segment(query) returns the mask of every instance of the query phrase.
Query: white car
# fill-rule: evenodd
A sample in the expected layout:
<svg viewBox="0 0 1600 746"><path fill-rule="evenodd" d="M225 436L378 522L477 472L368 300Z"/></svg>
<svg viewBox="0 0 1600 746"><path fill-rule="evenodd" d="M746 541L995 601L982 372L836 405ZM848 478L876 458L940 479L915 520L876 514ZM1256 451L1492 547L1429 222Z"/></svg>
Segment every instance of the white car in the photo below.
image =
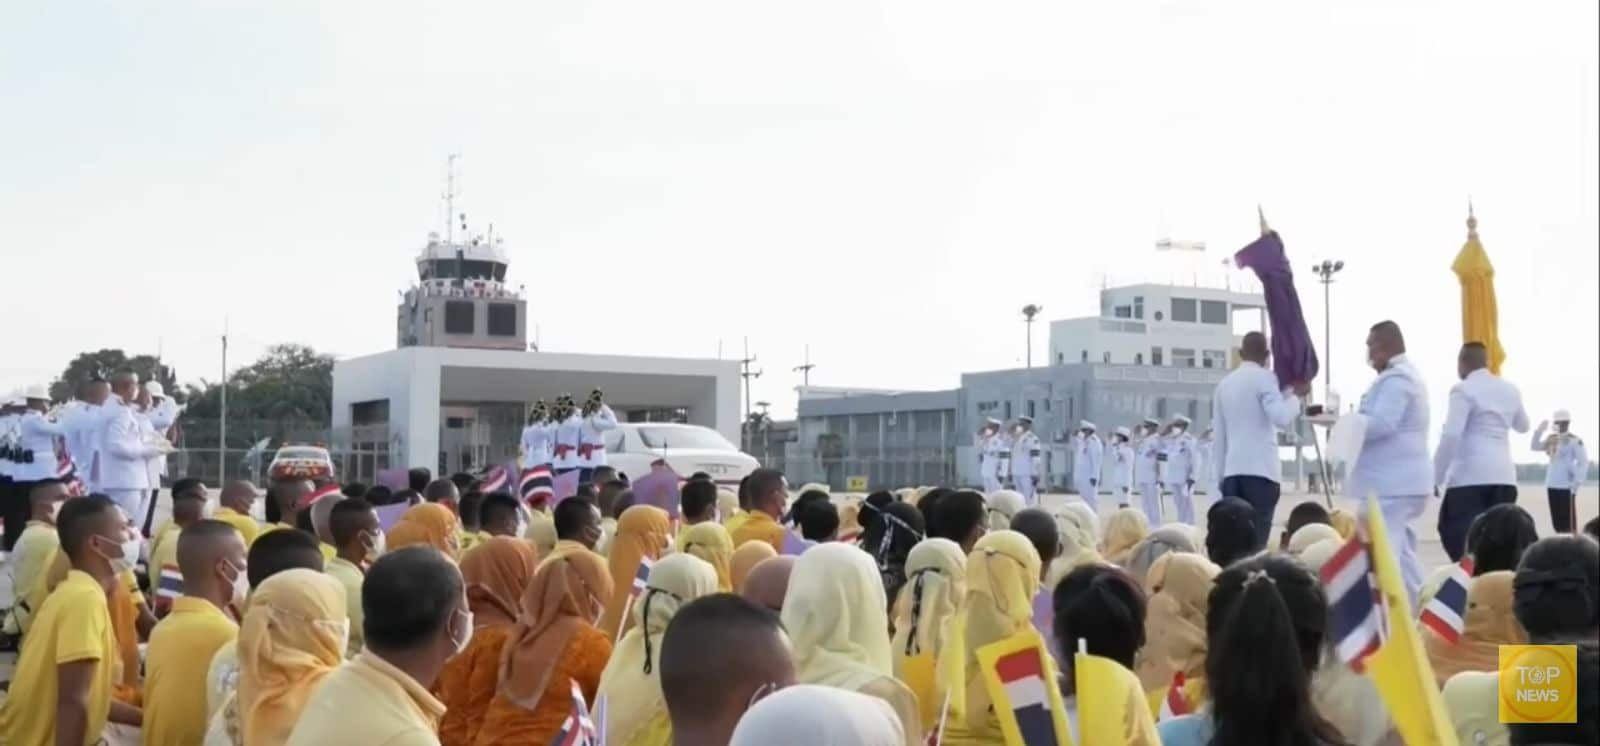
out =
<svg viewBox="0 0 1600 746"><path fill-rule="evenodd" d="M742 452L716 431L702 426L670 423L619 423L616 428L604 434L608 465L634 479L649 473L651 464L661 458L683 479L697 472L706 472L718 485L737 486L740 481L760 465L756 459Z"/></svg>

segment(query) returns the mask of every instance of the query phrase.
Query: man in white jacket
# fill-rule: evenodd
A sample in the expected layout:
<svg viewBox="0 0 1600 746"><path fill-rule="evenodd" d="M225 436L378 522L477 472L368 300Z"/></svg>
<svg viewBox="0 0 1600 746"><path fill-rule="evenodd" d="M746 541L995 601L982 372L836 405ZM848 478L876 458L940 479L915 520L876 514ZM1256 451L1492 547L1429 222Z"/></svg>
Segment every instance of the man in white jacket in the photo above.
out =
<svg viewBox="0 0 1600 746"><path fill-rule="evenodd" d="M148 460L167 450L148 439L133 401L138 392L138 375L130 371L120 371L111 378L111 395L103 409L95 476L96 487L118 504L128 516L140 521L147 514L150 485Z"/></svg>
<svg viewBox="0 0 1600 746"><path fill-rule="evenodd" d="M1220 478L1219 501L1223 496L1241 498L1254 508L1257 549L1265 547L1270 535L1273 515L1280 496L1281 467L1278 451L1278 431L1289 429L1300 412L1300 394L1307 392L1306 384L1297 384L1292 392L1282 391L1276 377L1267 367L1270 354L1266 336L1257 331L1244 335L1240 350L1241 364L1218 384L1213 397L1212 426L1213 435L1212 456L1214 473Z"/></svg>
<svg viewBox="0 0 1600 746"><path fill-rule="evenodd" d="M1441 542L1452 562L1459 561L1465 550L1465 540L1471 522L1494 505L1517 501L1516 470L1511 458L1508 432L1527 433L1530 425L1517 387L1488 371L1488 353L1483 343L1464 343L1458 355L1458 374L1462 381L1451 388L1447 413L1434 456L1435 485L1444 488L1437 525Z"/></svg>
<svg viewBox="0 0 1600 746"><path fill-rule="evenodd" d="M1079 430L1074 440L1075 446L1073 469L1073 475L1075 486L1081 497L1090 508L1098 510L1098 490L1103 463L1104 444L1097 434L1097 426L1092 422L1084 420L1079 423Z"/></svg>

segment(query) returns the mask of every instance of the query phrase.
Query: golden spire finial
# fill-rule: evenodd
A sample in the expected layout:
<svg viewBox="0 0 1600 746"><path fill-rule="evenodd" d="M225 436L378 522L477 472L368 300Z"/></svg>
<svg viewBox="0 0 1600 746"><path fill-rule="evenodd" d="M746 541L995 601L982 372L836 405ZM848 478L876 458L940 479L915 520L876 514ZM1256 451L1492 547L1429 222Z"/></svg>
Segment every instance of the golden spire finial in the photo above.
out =
<svg viewBox="0 0 1600 746"><path fill-rule="evenodd" d="M1265 236L1271 232L1271 231L1265 218L1263 209L1260 203L1258 203L1258 216L1260 231L1261 235Z"/></svg>
<svg viewBox="0 0 1600 746"><path fill-rule="evenodd" d="M1468 209L1469 215L1467 221L1467 226L1469 230L1469 238L1476 239L1477 235L1476 229L1477 223L1471 198L1469 197Z"/></svg>

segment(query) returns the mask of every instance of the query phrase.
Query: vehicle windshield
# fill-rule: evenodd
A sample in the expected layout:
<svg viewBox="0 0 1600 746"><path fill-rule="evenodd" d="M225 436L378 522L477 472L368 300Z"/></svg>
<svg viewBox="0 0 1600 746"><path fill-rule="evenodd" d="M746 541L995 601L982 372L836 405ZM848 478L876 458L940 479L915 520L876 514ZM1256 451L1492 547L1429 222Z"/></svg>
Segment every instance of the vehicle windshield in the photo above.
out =
<svg viewBox="0 0 1600 746"><path fill-rule="evenodd" d="M655 449L668 448L707 450L738 451L739 450L714 430L701 427L647 427L638 428L639 438L646 447Z"/></svg>

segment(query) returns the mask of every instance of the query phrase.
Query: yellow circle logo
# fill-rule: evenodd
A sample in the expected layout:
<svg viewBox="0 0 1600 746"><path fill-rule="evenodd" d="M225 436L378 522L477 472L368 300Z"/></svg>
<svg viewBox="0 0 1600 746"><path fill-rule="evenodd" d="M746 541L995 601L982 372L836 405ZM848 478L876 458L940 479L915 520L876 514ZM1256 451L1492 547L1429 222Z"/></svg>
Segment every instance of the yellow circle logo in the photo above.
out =
<svg viewBox="0 0 1600 746"><path fill-rule="evenodd" d="M1576 645L1501 645L1499 649L1499 718L1502 723L1576 723Z"/></svg>

